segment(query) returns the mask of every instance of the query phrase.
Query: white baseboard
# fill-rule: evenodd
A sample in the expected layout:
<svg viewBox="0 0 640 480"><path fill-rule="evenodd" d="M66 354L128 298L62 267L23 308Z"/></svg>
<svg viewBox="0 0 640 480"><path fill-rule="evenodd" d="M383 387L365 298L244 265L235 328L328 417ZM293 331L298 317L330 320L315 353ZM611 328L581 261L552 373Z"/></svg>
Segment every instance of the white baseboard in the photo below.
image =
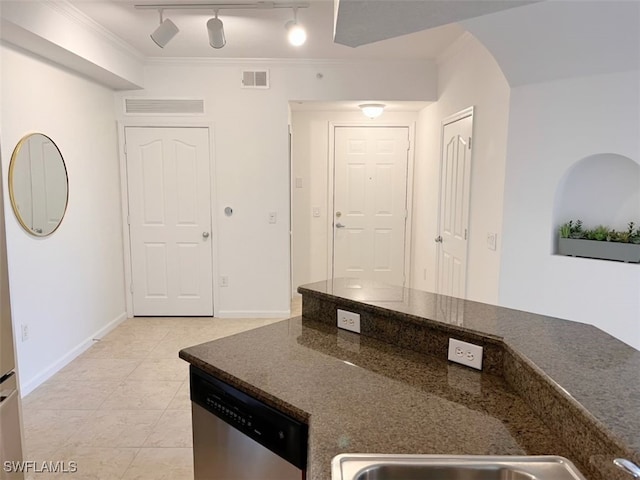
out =
<svg viewBox="0 0 640 480"><path fill-rule="evenodd" d="M127 312L123 312L117 317L95 333L91 338L91 340L96 339L101 339L127 319L133 317L129 317Z"/></svg>
<svg viewBox="0 0 640 480"><path fill-rule="evenodd" d="M290 310L278 311L239 311L219 310L216 316L219 318L288 318L292 315Z"/></svg>
<svg viewBox="0 0 640 480"><path fill-rule="evenodd" d="M47 380L88 349L95 343L95 339L99 339L103 337L118 326L122 322L127 319L127 313L123 312L113 320L83 341L78 345L28 381L20 384L20 393L23 398Z"/></svg>

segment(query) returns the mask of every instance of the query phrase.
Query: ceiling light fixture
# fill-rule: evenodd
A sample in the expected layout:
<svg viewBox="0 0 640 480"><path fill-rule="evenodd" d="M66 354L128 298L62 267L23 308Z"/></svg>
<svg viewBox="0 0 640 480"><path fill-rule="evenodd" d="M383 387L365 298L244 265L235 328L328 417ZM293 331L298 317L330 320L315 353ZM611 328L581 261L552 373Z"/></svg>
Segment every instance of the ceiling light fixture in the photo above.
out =
<svg viewBox="0 0 640 480"><path fill-rule="evenodd" d="M364 115L371 119L374 119L380 116L383 112L386 105L384 104L373 103L365 104L358 105Z"/></svg>
<svg viewBox="0 0 640 480"><path fill-rule="evenodd" d="M160 24L150 36L151 38L159 47L164 48L179 31L178 27L169 19L163 19L163 9L158 10L160 18Z"/></svg>
<svg viewBox="0 0 640 480"><path fill-rule="evenodd" d="M218 10L228 9L233 10L253 9L268 10L279 8L291 8L294 12L294 20L287 22L286 27L289 41L292 45L299 46L305 43L307 36L305 29L297 21L297 8L309 8L309 2L289 2L259 1L249 2L241 1L237 3L174 3L134 4L135 9L157 10L160 14L161 25L155 30L151 37L156 44L162 48L180 31L171 20L163 20L162 16L163 10L200 11L205 10L216 12L216 16L207 21L207 27L210 45L216 49L224 48L226 40L222 21L218 17Z"/></svg>
<svg viewBox="0 0 640 480"><path fill-rule="evenodd" d="M224 30L223 23L218 17L218 12L216 9L215 13L215 17L208 20L207 25L208 34L209 40L209 44L215 49L219 49L225 47L226 41Z"/></svg>
<svg viewBox="0 0 640 480"><path fill-rule="evenodd" d="M302 45L306 42L307 36L306 30L303 26L298 23L297 18L297 7L293 7L293 14L294 18L286 23L284 27L288 30L287 37L290 44L297 47Z"/></svg>

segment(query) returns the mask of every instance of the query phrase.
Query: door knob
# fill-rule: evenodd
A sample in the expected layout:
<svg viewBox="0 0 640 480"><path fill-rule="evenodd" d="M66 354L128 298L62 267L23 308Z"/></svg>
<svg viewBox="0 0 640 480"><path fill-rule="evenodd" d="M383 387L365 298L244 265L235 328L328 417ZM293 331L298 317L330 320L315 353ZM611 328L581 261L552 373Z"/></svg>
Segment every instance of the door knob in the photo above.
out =
<svg viewBox="0 0 640 480"><path fill-rule="evenodd" d="M442 243L443 241L443 240L442 236L438 235L439 236L435 237L434 241L437 243Z"/></svg>
<svg viewBox="0 0 640 480"><path fill-rule="evenodd" d="M208 233L210 232L203 232L202 234L203 238L206 238L204 239L208 238L210 234Z"/></svg>
<svg viewBox="0 0 640 480"><path fill-rule="evenodd" d="M340 223L336 223L335 226L337 228L345 228L346 226Z"/></svg>

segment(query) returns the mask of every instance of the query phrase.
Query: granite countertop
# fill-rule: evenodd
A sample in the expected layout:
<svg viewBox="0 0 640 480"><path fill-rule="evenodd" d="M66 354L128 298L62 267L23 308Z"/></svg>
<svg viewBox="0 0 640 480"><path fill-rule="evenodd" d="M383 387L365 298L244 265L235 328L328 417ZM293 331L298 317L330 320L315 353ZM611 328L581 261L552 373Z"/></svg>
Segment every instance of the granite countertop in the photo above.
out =
<svg viewBox="0 0 640 480"><path fill-rule="evenodd" d="M179 356L196 367L309 424L308 480L330 480L330 462L335 455L346 452L387 453L481 454L519 455L524 454L555 454L571 458L570 452L501 377L468 369L435 357L422 354L368 337L340 330L334 326L311 319L298 317L182 350Z"/></svg>
<svg viewBox="0 0 640 480"><path fill-rule="evenodd" d="M402 312L404 319L420 322L433 322L500 340L526 358L593 416L606 432L617 439L636 455L640 457L640 352L594 326L531 313L404 288L375 283L338 279L334 281L324 281L301 287L300 292L353 301L380 311Z"/></svg>

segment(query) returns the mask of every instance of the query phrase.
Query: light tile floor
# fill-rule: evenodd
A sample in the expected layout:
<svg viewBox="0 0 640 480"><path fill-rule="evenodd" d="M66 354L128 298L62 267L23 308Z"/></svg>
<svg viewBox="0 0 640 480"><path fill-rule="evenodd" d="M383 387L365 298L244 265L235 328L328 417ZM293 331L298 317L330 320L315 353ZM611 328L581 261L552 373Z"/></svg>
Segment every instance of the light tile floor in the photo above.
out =
<svg viewBox="0 0 640 480"><path fill-rule="evenodd" d="M124 322L33 392L23 399L23 412L25 432L25 460L77 462L78 471L74 474L32 473L26 477L30 479L60 478L148 480L185 480L193 478L191 424L188 375L188 364L177 357L181 348L234 334L278 321L271 319L165 318L133 318ZM292 301L292 316L300 315L301 303L299 298Z"/></svg>

